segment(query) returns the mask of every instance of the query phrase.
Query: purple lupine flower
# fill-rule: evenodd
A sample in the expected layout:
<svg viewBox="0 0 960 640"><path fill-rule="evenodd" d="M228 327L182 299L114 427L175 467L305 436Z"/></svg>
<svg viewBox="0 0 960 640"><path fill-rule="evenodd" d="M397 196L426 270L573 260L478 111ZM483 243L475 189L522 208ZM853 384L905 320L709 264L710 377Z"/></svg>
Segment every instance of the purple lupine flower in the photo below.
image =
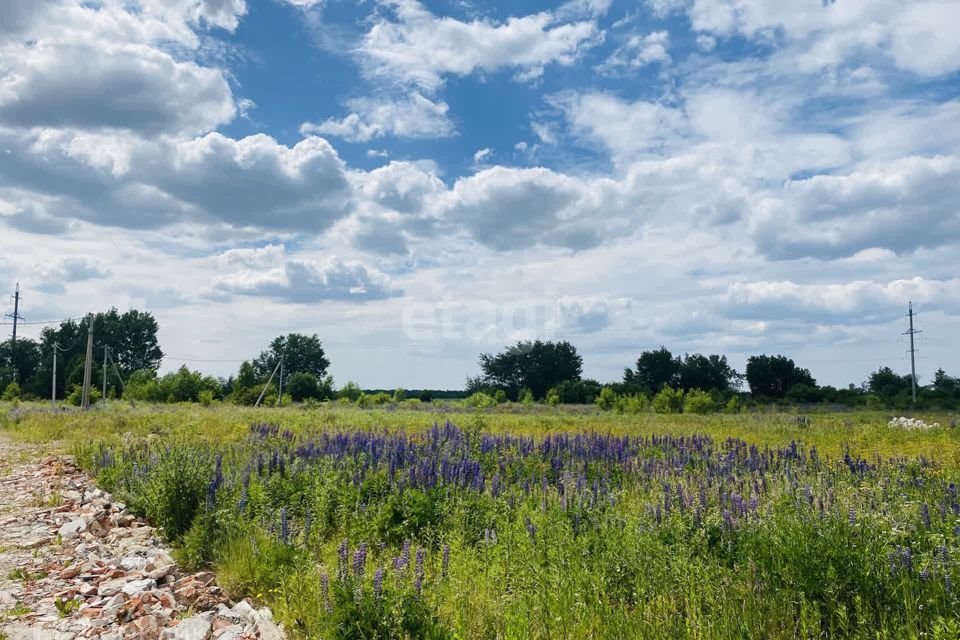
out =
<svg viewBox="0 0 960 640"><path fill-rule="evenodd" d="M353 556L353 574L359 578L364 577L367 552L367 547L366 543L361 543L358 547Z"/></svg>
<svg viewBox="0 0 960 640"><path fill-rule="evenodd" d="M927 503L923 503L921 506L921 517L925 528L929 529L931 526L931 519L929 507Z"/></svg>
<svg viewBox="0 0 960 640"><path fill-rule="evenodd" d="M419 596L421 592L424 578L424 570L425 550L418 547L415 558L415 577L414 588L417 595Z"/></svg>
<svg viewBox="0 0 960 640"><path fill-rule="evenodd" d="M952 594L952 581L951 574L947 573L944 578L945 588L948 595Z"/></svg>
<svg viewBox="0 0 960 640"><path fill-rule="evenodd" d="M405 569L410 566L411 542L409 539L405 539L403 544L401 556L401 569Z"/></svg>
<svg viewBox="0 0 960 640"><path fill-rule="evenodd" d="M856 523L856 511L854 507L850 507L849 512L848 518L850 526L854 526Z"/></svg>
<svg viewBox="0 0 960 640"><path fill-rule="evenodd" d="M901 559L903 567L908 571L906 572L912 572L913 566L912 552L909 546L905 546L901 551Z"/></svg>
<svg viewBox="0 0 960 640"><path fill-rule="evenodd" d="M346 578L347 574L348 550L348 540L344 539L338 546L338 579L343 580Z"/></svg>
<svg viewBox="0 0 960 640"><path fill-rule="evenodd" d="M924 569L920 571L919 576L921 582L926 582L929 580L930 574L928 569L924 568Z"/></svg>
<svg viewBox="0 0 960 640"><path fill-rule="evenodd" d="M283 544L288 544L289 540L289 528L287 511L285 507L280 509L280 537Z"/></svg>
<svg viewBox="0 0 960 640"><path fill-rule="evenodd" d="M332 608L329 596L329 575L324 571L320 576L320 580L321 596L326 613L332 613Z"/></svg>
<svg viewBox="0 0 960 640"><path fill-rule="evenodd" d="M383 568L378 567L375 572L373 580L373 584L374 596L376 600L381 600L382 592L384 572Z"/></svg>
<svg viewBox="0 0 960 640"><path fill-rule="evenodd" d="M446 543L443 547L442 556L441 575L445 578L447 577L450 555L450 545Z"/></svg>

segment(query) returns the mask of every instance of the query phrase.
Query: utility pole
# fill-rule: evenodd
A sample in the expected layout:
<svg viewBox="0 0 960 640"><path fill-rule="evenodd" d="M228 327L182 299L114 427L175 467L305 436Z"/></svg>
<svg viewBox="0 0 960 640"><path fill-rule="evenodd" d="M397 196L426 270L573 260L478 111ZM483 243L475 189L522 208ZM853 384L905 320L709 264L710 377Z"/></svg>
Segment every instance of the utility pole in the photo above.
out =
<svg viewBox="0 0 960 640"><path fill-rule="evenodd" d="M89 313L87 317L88 323L88 331L86 352L85 359L82 399L82 408L89 409L90 389L92 374L93 346L93 324L94 314Z"/></svg>
<svg viewBox="0 0 960 640"><path fill-rule="evenodd" d="M19 288L19 283L16 283L15 292L13 297L14 301L14 310L12 314L6 314L6 316L12 318L13 323L11 345L10 349L11 363L15 365L16 362L15 357L17 330L17 322L22 319L19 313L19 303L20 299ZM14 368L14 380L17 380L18 376L16 365Z"/></svg>
<svg viewBox="0 0 960 640"><path fill-rule="evenodd" d="M922 332L914 329L914 313L912 307L912 301L910 301L908 307L909 329L902 335L909 335L910 341L911 373L912 395L912 401L915 403L917 399L917 387L916 380L915 357L916 351L914 341L914 335Z"/></svg>
<svg viewBox="0 0 960 640"><path fill-rule="evenodd" d="M56 375L57 369L57 351L59 347L58 343L54 342L53 347L52 383L51 404L53 409L56 409L56 385L57 379Z"/></svg>
<svg viewBox="0 0 960 640"><path fill-rule="evenodd" d="M102 376L102 391L101 402L106 406L107 394L107 367L108 347L105 346L104 349L103 365Z"/></svg>
<svg viewBox="0 0 960 640"><path fill-rule="evenodd" d="M281 356L280 363L279 375L278 384L278 391L277 406L281 406L283 387L283 359Z"/></svg>

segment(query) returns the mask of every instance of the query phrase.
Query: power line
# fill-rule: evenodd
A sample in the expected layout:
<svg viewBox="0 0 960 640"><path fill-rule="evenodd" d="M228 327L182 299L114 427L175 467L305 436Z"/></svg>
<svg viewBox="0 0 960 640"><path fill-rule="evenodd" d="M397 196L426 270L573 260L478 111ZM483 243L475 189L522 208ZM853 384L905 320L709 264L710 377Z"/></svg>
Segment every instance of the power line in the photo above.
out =
<svg viewBox="0 0 960 640"><path fill-rule="evenodd" d="M66 318L55 320L33 321L11 322L0 322L0 325L14 325L18 326L23 325L35 325L58 324L69 321L82 321L85 317L78 317L76 318ZM8 314L6 315L10 316L13 314Z"/></svg>

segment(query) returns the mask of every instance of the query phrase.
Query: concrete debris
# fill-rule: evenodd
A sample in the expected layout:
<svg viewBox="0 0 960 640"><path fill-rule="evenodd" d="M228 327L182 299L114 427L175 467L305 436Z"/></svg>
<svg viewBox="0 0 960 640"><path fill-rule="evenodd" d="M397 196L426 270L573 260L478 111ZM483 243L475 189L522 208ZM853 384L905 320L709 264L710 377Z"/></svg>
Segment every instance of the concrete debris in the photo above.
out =
<svg viewBox="0 0 960 640"><path fill-rule="evenodd" d="M127 512L125 505L114 501L77 467L72 458L65 456L10 467L0 478L0 626L0 636L14 640L72 640L76 638L98 638L102 640L284 640L284 632L274 621L268 608L258 609L246 600L234 603L225 596L212 573L182 574L154 528ZM4 443L0 456L11 448Z"/></svg>

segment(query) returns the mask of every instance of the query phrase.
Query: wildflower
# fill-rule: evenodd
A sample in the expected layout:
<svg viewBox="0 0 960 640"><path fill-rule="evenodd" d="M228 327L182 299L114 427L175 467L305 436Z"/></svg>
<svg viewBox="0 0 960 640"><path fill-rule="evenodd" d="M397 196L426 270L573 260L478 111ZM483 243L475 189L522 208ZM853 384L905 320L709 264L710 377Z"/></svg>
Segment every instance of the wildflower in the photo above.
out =
<svg viewBox="0 0 960 640"><path fill-rule="evenodd" d="M922 582L926 582L929 580L930 574L928 569L925 568L919 572L919 577Z"/></svg>
<svg viewBox="0 0 960 640"><path fill-rule="evenodd" d="M383 568L378 567L375 572L373 582L374 596L376 600L380 600L382 595L382 591L384 572Z"/></svg>
<svg viewBox="0 0 960 640"><path fill-rule="evenodd" d="M338 546L338 578L342 580L346 578L347 572L348 550L348 542L345 538Z"/></svg>
<svg viewBox="0 0 960 640"><path fill-rule="evenodd" d="M281 540L284 544L288 544L289 540L289 527L287 511L285 507L280 509L280 534Z"/></svg>
<svg viewBox="0 0 960 640"><path fill-rule="evenodd" d="M366 543L361 543L358 548L354 553L353 558L353 574L359 578L362 578L365 572L365 568L367 552L367 547Z"/></svg>
<svg viewBox="0 0 960 640"><path fill-rule="evenodd" d="M414 588L417 595L420 595L424 578L424 570L425 550L422 548L418 548L416 554L415 563L416 561L415 572L415 577Z"/></svg>
<svg viewBox="0 0 960 640"><path fill-rule="evenodd" d="M851 507L849 510L849 517L848 515L849 523L853 527L856 523L856 512L855 508Z"/></svg>
<svg viewBox="0 0 960 640"><path fill-rule="evenodd" d="M324 571L320 576L320 580L321 596L326 613L332 613L332 608L329 597L329 575Z"/></svg>
<svg viewBox="0 0 960 640"><path fill-rule="evenodd" d="M931 520L929 507L927 503L923 503L921 506L921 516L924 526L929 529L931 526Z"/></svg>
<svg viewBox="0 0 960 640"><path fill-rule="evenodd" d="M949 596L952 592L952 580L951 576L948 572L944 578L946 592Z"/></svg>

